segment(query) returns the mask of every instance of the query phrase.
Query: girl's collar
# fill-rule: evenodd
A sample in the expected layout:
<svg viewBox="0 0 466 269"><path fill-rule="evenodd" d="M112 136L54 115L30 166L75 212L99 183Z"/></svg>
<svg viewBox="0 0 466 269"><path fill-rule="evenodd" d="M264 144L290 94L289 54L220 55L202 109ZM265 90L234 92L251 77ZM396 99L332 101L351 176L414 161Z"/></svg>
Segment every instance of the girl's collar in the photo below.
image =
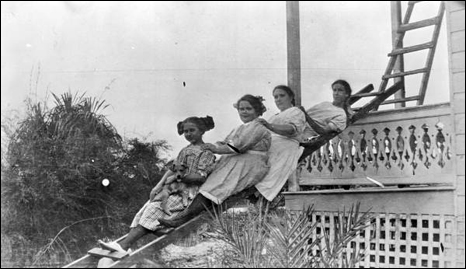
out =
<svg viewBox="0 0 466 269"><path fill-rule="evenodd" d="M259 117L256 118L246 123L241 124L244 126L246 126L252 123L253 122L257 121L259 118Z"/></svg>
<svg viewBox="0 0 466 269"><path fill-rule="evenodd" d="M295 107L296 106L291 106L281 111L276 114L277 115L286 111L290 109Z"/></svg>

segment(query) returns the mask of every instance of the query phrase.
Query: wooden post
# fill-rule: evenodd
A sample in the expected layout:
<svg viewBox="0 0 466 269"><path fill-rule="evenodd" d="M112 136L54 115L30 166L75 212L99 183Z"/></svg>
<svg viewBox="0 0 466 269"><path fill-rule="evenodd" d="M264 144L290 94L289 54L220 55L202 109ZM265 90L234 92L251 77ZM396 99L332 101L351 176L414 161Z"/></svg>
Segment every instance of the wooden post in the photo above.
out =
<svg viewBox="0 0 466 269"><path fill-rule="evenodd" d="M300 56L300 37L299 14L299 1L286 1L287 32L287 64L288 86L295 92L295 97L296 105L301 105L301 79Z"/></svg>
<svg viewBox="0 0 466 269"><path fill-rule="evenodd" d="M390 1L391 10L391 14L392 36L392 44L393 50L399 48L403 48L403 43L399 41L398 48L396 43L398 34L397 31L399 27L402 23L401 6L401 1ZM404 72L404 63L403 54L398 55L393 69L393 73ZM404 77L398 77L393 79L395 83L402 81L402 89L395 93L394 98L399 99L405 98L405 86ZM400 108L406 106L406 102L401 102L399 103L395 103L395 108Z"/></svg>

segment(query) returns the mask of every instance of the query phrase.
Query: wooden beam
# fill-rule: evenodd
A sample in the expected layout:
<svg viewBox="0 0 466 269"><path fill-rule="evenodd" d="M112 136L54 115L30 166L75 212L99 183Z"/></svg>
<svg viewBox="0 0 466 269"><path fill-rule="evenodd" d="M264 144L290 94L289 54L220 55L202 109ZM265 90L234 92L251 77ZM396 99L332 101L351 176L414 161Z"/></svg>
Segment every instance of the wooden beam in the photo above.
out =
<svg viewBox="0 0 466 269"><path fill-rule="evenodd" d="M391 1L391 15L392 37L392 47L394 52L403 48L403 42L397 40L398 36L398 29L402 23L401 1ZM404 72L404 55L398 55L394 66L393 73L399 73ZM395 93L395 99L403 99L405 96L405 86L404 77L398 77L394 79L394 83L402 82L402 89ZM404 103L396 103L395 108L405 107L407 105Z"/></svg>
<svg viewBox="0 0 466 269"><path fill-rule="evenodd" d="M295 97L296 105L301 106L301 75L300 52L300 36L299 13L299 1L286 1L287 34L287 64L288 86L295 92Z"/></svg>

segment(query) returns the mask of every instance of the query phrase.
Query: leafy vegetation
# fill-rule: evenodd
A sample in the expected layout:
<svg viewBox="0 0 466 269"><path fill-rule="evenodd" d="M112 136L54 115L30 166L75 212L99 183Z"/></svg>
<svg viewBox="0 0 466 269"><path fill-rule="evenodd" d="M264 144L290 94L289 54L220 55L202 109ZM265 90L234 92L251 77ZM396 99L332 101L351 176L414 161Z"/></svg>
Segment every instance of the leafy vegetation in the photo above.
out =
<svg viewBox="0 0 466 269"><path fill-rule="evenodd" d="M237 263L236 266L250 268L355 268L364 257L364 252L348 251L348 244L373 223L374 217L367 212L363 213L359 212L359 203L348 211L338 212L334 226L327 231L320 219L312 219L316 212L312 207L305 208L299 212L293 212L285 209L269 211L268 202L263 211L255 207L250 207L246 213L238 213L220 214L215 211L210 213L216 223L216 230L221 235L221 239L231 245L236 251L232 256L239 256L243 263ZM318 228L325 232L321 234L317 232Z"/></svg>
<svg viewBox="0 0 466 269"><path fill-rule="evenodd" d="M56 266L56 264L46 264L48 260L64 262L73 256L80 255L89 248L89 243L103 236L114 236L109 231L119 235L127 231L128 224L141 205L147 200L149 191L161 178L166 160L160 155L169 149L167 141L143 142L135 138L124 141L113 126L101 112L108 106L104 101L82 95L66 93L59 96L54 95L55 106L48 110L44 104L29 102L26 117L13 127L2 120L2 135L8 135L7 150L2 137L2 174L1 179L2 193L2 262L14 262L13 266ZM102 185L102 179L108 179L111 183L106 187Z"/></svg>

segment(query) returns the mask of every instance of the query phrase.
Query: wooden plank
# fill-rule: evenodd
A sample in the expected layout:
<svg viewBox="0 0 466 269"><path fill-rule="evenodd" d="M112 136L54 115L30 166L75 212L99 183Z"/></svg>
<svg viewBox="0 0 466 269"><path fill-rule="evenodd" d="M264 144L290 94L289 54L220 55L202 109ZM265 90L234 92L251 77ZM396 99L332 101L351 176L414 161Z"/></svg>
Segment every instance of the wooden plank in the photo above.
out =
<svg viewBox="0 0 466 269"><path fill-rule="evenodd" d="M457 186L456 184L457 190L457 194L460 195L465 195L465 176L458 176L457 179Z"/></svg>
<svg viewBox="0 0 466 269"><path fill-rule="evenodd" d="M350 205L360 201L361 203L361 211L367 211L384 213L407 213L416 212L428 214L454 214L454 192L453 188L426 188L417 188L393 189L389 191L388 189L367 191L369 190L353 190L343 191L339 190L313 191L303 191L294 193L284 192L286 208L293 210L299 210L310 205L314 204L315 209L319 211L332 211L341 210L344 205Z"/></svg>
<svg viewBox="0 0 466 269"><path fill-rule="evenodd" d="M371 93L363 93L351 95L350 99L358 98L367 97L378 96L382 93L378 92L373 92Z"/></svg>
<svg viewBox="0 0 466 269"><path fill-rule="evenodd" d="M398 28L398 32L400 33L412 30L429 26L438 24L439 23L439 19L438 17L434 17L432 18L426 19L424 20L411 23L407 24L403 24Z"/></svg>
<svg viewBox="0 0 466 269"><path fill-rule="evenodd" d="M127 258L117 261L110 265L109 268L125 268L129 267L133 265L140 259L146 255L150 255L157 251L161 250L168 245L188 235L192 232L196 231L196 229L206 221L206 214L202 214L194 218L179 227L174 231L166 235L157 238L149 243L138 249L129 254Z"/></svg>
<svg viewBox="0 0 466 269"><path fill-rule="evenodd" d="M455 145L456 150L456 154L459 155L464 155L465 153L465 134L457 134L455 138L456 138L456 147Z"/></svg>
<svg viewBox="0 0 466 269"><path fill-rule="evenodd" d="M450 74L452 78L451 83L451 87L453 90L453 94L456 93L464 93L465 91L465 72L458 72Z"/></svg>
<svg viewBox="0 0 466 269"><path fill-rule="evenodd" d="M428 68L420 68L422 69L417 69L409 71L396 73L387 75L385 75L381 78L384 80L390 79L391 78L402 77L406 76L411 75L428 72Z"/></svg>
<svg viewBox="0 0 466 269"><path fill-rule="evenodd" d="M456 172L458 176L464 176L465 174L465 155L457 155L453 158L456 159Z"/></svg>
<svg viewBox="0 0 466 269"><path fill-rule="evenodd" d="M416 231L414 230L411 225L413 217L415 220L415 218L411 213L407 213L406 216L407 216L406 221L406 254L405 267L408 267L410 264L410 255L412 243L411 237L411 233ZM416 212L411 212L414 213Z"/></svg>
<svg viewBox="0 0 466 269"><path fill-rule="evenodd" d="M428 237L427 246L428 250L427 254L429 258L428 257L428 262L427 267L432 268L432 263L434 255L433 254L433 246L434 248L433 239L434 230L433 227L433 217L434 216L431 215L427 216L428 226Z"/></svg>
<svg viewBox="0 0 466 269"><path fill-rule="evenodd" d="M375 264L376 268L380 268L379 261L378 257L381 255L380 250L380 243L381 225L381 218L385 217L383 216L385 215L379 215L376 219L376 230L375 245L376 243L375 250Z"/></svg>
<svg viewBox="0 0 466 269"><path fill-rule="evenodd" d="M458 52L465 51L465 30L459 30L461 31L453 32L452 32L450 36L451 52L454 53Z"/></svg>
<svg viewBox="0 0 466 269"><path fill-rule="evenodd" d="M404 185L415 184L453 184L455 176L451 170L450 173L440 174L426 174L413 177L406 176L402 177L387 177L377 176L376 180L385 185L390 186L402 184ZM309 173L305 173L299 180L299 184L303 186L315 186L338 185L345 185L376 186L364 177L344 178L329 178L327 177L317 178L313 175Z"/></svg>
<svg viewBox="0 0 466 269"><path fill-rule="evenodd" d="M426 68L427 66L428 70L423 76L421 82L419 93L420 98L417 103L417 105L422 105L424 102L425 96L427 89L428 81L430 76L430 72L432 67L434 57L437 43L440 31L443 15L445 12L445 5L443 1L440 3L440 7L437 16L438 21L434 29L432 36L433 47L429 50L426 63Z"/></svg>
<svg viewBox="0 0 466 269"><path fill-rule="evenodd" d="M446 4L448 8L448 11L451 12L463 10L465 9L465 5L464 1L446 1Z"/></svg>
<svg viewBox="0 0 466 269"><path fill-rule="evenodd" d="M465 113L465 93L463 92L461 93L454 93L453 96L454 100L452 100L452 106L454 114Z"/></svg>
<svg viewBox="0 0 466 269"><path fill-rule="evenodd" d="M452 12L450 12L449 22L450 20L450 32L454 32L458 31L465 30L465 11L464 9Z"/></svg>
<svg viewBox="0 0 466 269"><path fill-rule="evenodd" d="M86 255L68 264L61 268L80 268L92 266L95 267L96 265L97 260L96 257L94 257L88 254L86 254ZM124 235L116 240L118 242L126 238L127 234Z"/></svg>
<svg viewBox="0 0 466 269"><path fill-rule="evenodd" d="M353 124L352 126L358 126L369 125L379 123L383 123L396 122L404 120L409 120L425 118L434 117L439 117L446 116L449 118L451 114L451 103L442 103L440 104L419 106L417 107L409 107L395 110L375 111L370 113L367 118L362 118Z"/></svg>
<svg viewBox="0 0 466 269"><path fill-rule="evenodd" d="M465 70L465 53L464 51L460 51L451 54L451 58L450 67L452 72L455 73L460 72L464 72Z"/></svg>
<svg viewBox="0 0 466 269"><path fill-rule="evenodd" d="M402 23L402 15L401 1L390 1L391 10L392 42L392 51L395 52L398 50L403 48L403 41L397 41L398 34L397 31L399 27ZM404 56L400 54L394 54L389 56L399 55L396 60L393 71L391 71L397 73L404 72ZM405 86L404 77L399 77L394 80L394 82L401 82L403 86L399 91L395 93L395 98L400 99L404 98L406 94L405 90ZM395 108L405 107L406 105L404 102L395 104Z"/></svg>
<svg viewBox="0 0 466 269"><path fill-rule="evenodd" d="M385 105L390 104L403 102L416 101L420 99L420 96L410 96L412 97L408 97L400 99L396 99L384 101L381 105Z"/></svg>
<svg viewBox="0 0 466 269"><path fill-rule="evenodd" d="M465 134L465 113L457 113L459 114L455 114L455 133L459 135L460 134Z"/></svg>
<svg viewBox="0 0 466 269"><path fill-rule="evenodd" d="M445 218L443 214L440 214L440 218L439 221L440 225L439 230L439 239L440 243L445 242L445 227L444 222L445 224ZM440 268L444 268L446 267L445 262L445 253L443 249L440 249L439 266Z"/></svg>
<svg viewBox="0 0 466 269"><path fill-rule="evenodd" d="M431 48L434 46L433 42L427 42L422 44L421 44L403 48L399 48L394 50L390 53L388 55L389 57L401 54L404 54L413 52L417 51Z"/></svg>
<svg viewBox="0 0 466 269"><path fill-rule="evenodd" d="M126 258L116 262L110 265L110 268L117 267L128 267L132 266L139 260L146 255L150 255L157 251L161 250L168 245L178 240L187 236L191 233L196 231L203 223L210 220L210 215L206 212L204 212L177 228L169 234L159 237L149 243L138 249L129 254L130 255ZM228 208L233 206L239 201L244 199L255 191L254 186L245 190L238 194L234 195L227 199L223 204L223 210L227 210Z"/></svg>
<svg viewBox="0 0 466 269"><path fill-rule="evenodd" d="M367 113L379 106L379 105L389 97L402 88L403 84L399 82L397 83L396 83L392 86L384 91L381 95L376 98L375 98L367 104L362 107L357 113L353 115L349 121L352 123L362 118L367 117Z"/></svg>

